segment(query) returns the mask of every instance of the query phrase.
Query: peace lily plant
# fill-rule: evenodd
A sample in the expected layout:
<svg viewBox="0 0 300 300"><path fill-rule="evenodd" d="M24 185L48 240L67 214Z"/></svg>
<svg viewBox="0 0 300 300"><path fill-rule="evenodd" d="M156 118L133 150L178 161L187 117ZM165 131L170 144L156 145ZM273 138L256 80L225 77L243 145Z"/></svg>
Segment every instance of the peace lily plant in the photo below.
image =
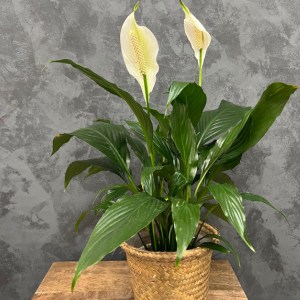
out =
<svg viewBox="0 0 300 300"><path fill-rule="evenodd" d="M125 101L136 117L137 121L127 121L125 125L114 124L108 120L96 120L94 124L71 132L56 135L53 141L53 154L74 137L88 144L100 152L99 157L72 162L68 167L65 176L65 189L73 178L87 170L87 177L100 172L109 171L119 176L123 183L118 183L102 188L97 195L96 204L88 211L83 212L75 226L77 230L82 219L92 210L99 219L84 249L77 265L72 285L72 290L81 273L88 267L101 261L104 257L133 236L139 235L146 250L157 251L177 251L176 265L180 262L187 249L203 247L226 253L232 252L239 259L237 253L232 246L223 236L213 234L199 235L201 226L210 214L214 215L231 224L250 249L254 250L247 236L244 204L246 200L263 203L275 209L269 201L260 196L240 191L226 172L238 165L244 152L253 147L265 134L282 111L289 98L298 87L278 82L269 85L260 98L255 107L245 107L223 100L217 109L205 111L206 95L202 88L202 69L205 56L211 41L211 36L183 2L179 1L185 15L184 29L198 61L199 77L198 84L191 82L172 82L168 91L165 112L160 112L151 107L150 94L154 87L158 70L157 58L159 47L154 34L147 28L136 23L135 16L139 3L135 6L133 11L126 19L121 29L120 39L123 58L128 71L139 82L145 102L145 106L133 98L130 94L91 70L68 59L56 60L51 62L67 64L78 70L108 92ZM138 183L133 179L130 160L131 155L136 155L142 165ZM146 242L140 233L147 229L151 244Z"/></svg>

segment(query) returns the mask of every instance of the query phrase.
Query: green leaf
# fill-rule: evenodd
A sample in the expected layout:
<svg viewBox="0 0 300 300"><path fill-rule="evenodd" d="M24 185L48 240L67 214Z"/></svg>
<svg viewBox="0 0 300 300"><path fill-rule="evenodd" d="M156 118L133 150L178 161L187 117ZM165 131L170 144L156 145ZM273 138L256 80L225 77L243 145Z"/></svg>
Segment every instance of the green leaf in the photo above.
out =
<svg viewBox="0 0 300 300"><path fill-rule="evenodd" d="M138 158L142 161L146 160L148 158L148 154L146 149L143 143L139 140L130 136L128 136L127 139L128 143Z"/></svg>
<svg viewBox="0 0 300 300"><path fill-rule="evenodd" d="M254 248L249 241L246 234L246 222L245 224L246 219L243 205L242 204L242 197L236 188L232 185L226 183L224 184L217 184L209 185L209 189L211 193L215 200L219 203L224 214L228 220L234 227L240 236L245 242L251 250L255 252Z"/></svg>
<svg viewBox="0 0 300 300"><path fill-rule="evenodd" d="M262 196L250 193L241 193L241 195L244 200L248 200L254 202L260 202L265 204L272 208L283 216L285 220L289 223L287 218L286 215L279 210L271 204L268 200L263 197Z"/></svg>
<svg viewBox="0 0 300 300"><path fill-rule="evenodd" d="M223 183L234 184L232 180L229 175L223 172L219 172L215 174L214 175L212 178L213 181L219 183Z"/></svg>
<svg viewBox="0 0 300 300"><path fill-rule="evenodd" d="M187 186L189 182L185 176L181 173L177 171L173 174L173 175L170 182L169 189L169 195L172 196L176 196L183 188Z"/></svg>
<svg viewBox="0 0 300 300"><path fill-rule="evenodd" d="M101 171L109 171L119 176L123 179L125 180L124 177L124 172L121 171L113 161L105 157L101 158L84 160L76 161L75 161L70 164L69 165L66 171L65 176L64 188L66 189L72 179L76 176L80 174L90 167L95 167L98 169L90 169L88 175L89 176L93 174L97 173Z"/></svg>
<svg viewBox="0 0 300 300"><path fill-rule="evenodd" d="M153 140L155 151L162 155L165 159L166 158L168 162L173 162L173 158L172 151L171 151L167 142L159 133L155 132L153 134ZM125 121L133 132L140 140L145 141L144 135L140 125L139 123L130 121Z"/></svg>
<svg viewBox="0 0 300 300"><path fill-rule="evenodd" d="M224 253L231 253L231 251L223 246L218 244L216 244L212 242L205 242L200 245L201 248L209 248L209 249Z"/></svg>
<svg viewBox="0 0 300 300"><path fill-rule="evenodd" d="M86 268L97 263L102 260L104 256L116 249L122 243L132 237L145 227L162 212L166 209L169 204L145 193L139 193L122 197L122 200L114 204L104 213L102 217L96 225L82 253L76 268L74 277L72 283L72 291L80 275Z"/></svg>
<svg viewBox="0 0 300 300"><path fill-rule="evenodd" d="M177 246L177 250L176 265L178 265L182 257L193 237L197 228L200 217L200 206L198 205L192 204L182 199L172 199L172 215L174 223L174 227L176 235Z"/></svg>
<svg viewBox="0 0 300 300"><path fill-rule="evenodd" d="M154 171L159 170L160 170L164 167L162 166L158 166L152 167L147 164L145 165L147 166L143 166L141 173L141 183L143 190L150 194L151 195L153 195L153 188L154 190L153 183L153 175Z"/></svg>
<svg viewBox="0 0 300 300"><path fill-rule="evenodd" d="M205 203L203 205L209 212L213 214L217 217L225 221L226 222L228 222L228 220L226 216L224 214L219 204Z"/></svg>
<svg viewBox="0 0 300 300"><path fill-rule="evenodd" d="M72 137L72 135L64 133L65 134L58 134L54 137L53 142L53 146L52 153L51 155L55 154L60 148L60 147L69 142L69 141Z"/></svg>
<svg viewBox="0 0 300 300"><path fill-rule="evenodd" d="M166 113L168 108L171 104L180 94L189 84L188 82L173 82L170 87L169 90L168 95L168 99L166 104L165 115Z"/></svg>
<svg viewBox="0 0 300 300"><path fill-rule="evenodd" d="M239 157L244 153L247 148L247 145L250 139L250 135L252 128L252 121L251 114L250 116L246 123L244 127L239 134L234 142L228 150L218 159L217 164L220 165L225 165L229 163Z"/></svg>
<svg viewBox="0 0 300 300"><path fill-rule="evenodd" d="M207 157L203 163L201 169L201 175L200 182L203 182L202 181L206 175L209 169L213 166L217 159L229 149L245 125L250 115L251 111L247 111L244 116L242 120L237 124L228 130L226 134L225 134L217 140L215 144L209 151Z"/></svg>
<svg viewBox="0 0 300 300"><path fill-rule="evenodd" d="M170 88L166 108L167 111L169 105L174 101L178 101L186 106L187 113L194 127L198 124L204 108L206 104L206 96L201 87L195 83L181 82L173 82Z"/></svg>
<svg viewBox="0 0 300 300"><path fill-rule="evenodd" d="M79 129L71 133L67 134L69 138L73 136L87 143L95 148L101 152L117 164L120 169L128 174L129 173L128 164L128 159L129 153L126 142L126 134L122 126L100 122L91 126L84 128ZM56 151L64 144L66 143L66 134L62 134L54 137L56 148L55 146Z"/></svg>
<svg viewBox="0 0 300 300"><path fill-rule="evenodd" d="M94 210L96 214L97 213L101 210L105 210L109 208L112 204L118 200L128 192L130 191L130 189L128 185L114 185L105 190L105 194L102 198L100 202L93 208L93 212ZM102 192L104 192L103 189Z"/></svg>
<svg viewBox="0 0 300 300"><path fill-rule="evenodd" d="M107 119L98 118L92 122L102 122L111 124L112 123L111 120Z"/></svg>
<svg viewBox="0 0 300 300"><path fill-rule="evenodd" d="M211 200L213 199L209 191L207 186L203 186L197 194L196 196L195 203L200 204L204 203L206 201Z"/></svg>
<svg viewBox="0 0 300 300"><path fill-rule="evenodd" d="M238 253L234 248L231 243L221 236L220 235L212 234L208 234L203 237L204 238L212 238L217 239L223 242L227 249L228 250L232 253L234 254L239 266L240 266L240 259Z"/></svg>
<svg viewBox="0 0 300 300"><path fill-rule="evenodd" d="M167 136L170 129L169 121L169 117L165 115L154 109L151 109L150 107L150 112L152 116L154 116L157 121L158 121L159 127L159 132L165 137ZM147 109L145 106L144 109Z"/></svg>
<svg viewBox="0 0 300 300"><path fill-rule="evenodd" d="M184 105L179 103L174 103L173 110L171 116L171 135L174 142L180 154L180 165L181 173L189 180L193 180L197 171L198 159L198 152L196 144L196 137L194 129L192 124L188 116Z"/></svg>
<svg viewBox="0 0 300 300"><path fill-rule="evenodd" d="M287 85L283 83L278 82L270 84L262 95L259 101L256 105L251 114L252 122L253 122L250 135L250 139L247 145L247 149L253 147L265 134L277 118L281 113L289 98L297 89L297 87L293 85Z"/></svg>
<svg viewBox="0 0 300 300"><path fill-rule="evenodd" d="M76 234L77 232L78 234L79 226L83 220L88 214L91 211L87 210L85 211L83 211L77 220L74 226L74 230Z"/></svg>
<svg viewBox="0 0 300 300"><path fill-rule="evenodd" d="M65 174L64 189L66 190L67 187L72 179L73 178L78 175L85 171L85 170L91 166L92 165L84 161L75 161L70 164L69 165L67 169Z"/></svg>
<svg viewBox="0 0 300 300"><path fill-rule="evenodd" d="M145 166L142 168L141 177L141 183L143 190L144 190L149 193L152 193L153 174L156 174L164 178L171 178L173 172L174 173L175 172L174 167L171 165L166 165L164 166L154 166L156 167L149 166Z"/></svg>
<svg viewBox="0 0 300 300"><path fill-rule="evenodd" d="M164 165L162 169L157 169L159 170L154 171L154 174L162 178L164 178L168 181L172 181L171 180L175 172L175 169L173 165Z"/></svg>
<svg viewBox="0 0 300 300"><path fill-rule="evenodd" d="M255 145L265 134L280 114L292 93L297 89L295 86L292 86L281 83L273 83L268 87L255 107L252 111L251 115L247 122L247 123L239 135L236 140L230 148L220 159L219 163L223 163L229 160L231 160L240 155L247 150Z"/></svg>
<svg viewBox="0 0 300 300"><path fill-rule="evenodd" d="M121 89L115 84L108 81L102 77L91 70L80 65L68 59L64 59L60 60L55 60L50 62L68 64L75 68L95 82L98 85L103 88L110 93L115 95L121 98L126 102L133 112L137 118L141 126L145 136L145 139L149 149L153 149L153 126L151 121L148 115L144 111L142 106L137 102L133 98L129 93Z"/></svg>
<svg viewBox="0 0 300 300"><path fill-rule="evenodd" d="M103 171L104 170L100 167L96 166L91 166L88 170L88 171L84 179L85 179L93 175Z"/></svg>
<svg viewBox="0 0 300 300"><path fill-rule="evenodd" d="M154 132L153 143L154 141L154 146L155 150L165 158L170 163L172 163L174 160L173 154L170 147L171 144L169 140L168 140L162 136L157 132Z"/></svg>
<svg viewBox="0 0 300 300"><path fill-rule="evenodd" d="M215 174L218 172L220 172L233 169L234 168L238 165L239 165L242 157L242 155L240 155L232 159L224 161L221 161L217 160L210 170L211 173Z"/></svg>
<svg viewBox="0 0 300 300"><path fill-rule="evenodd" d="M220 105L218 109L204 112L203 113L199 122L196 128L197 137L198 143L197 141L198 148L210 141L218 137L227 131L232 127L242 120L246 112L252 108L236 105L224 100L222 100Z"/></svg>

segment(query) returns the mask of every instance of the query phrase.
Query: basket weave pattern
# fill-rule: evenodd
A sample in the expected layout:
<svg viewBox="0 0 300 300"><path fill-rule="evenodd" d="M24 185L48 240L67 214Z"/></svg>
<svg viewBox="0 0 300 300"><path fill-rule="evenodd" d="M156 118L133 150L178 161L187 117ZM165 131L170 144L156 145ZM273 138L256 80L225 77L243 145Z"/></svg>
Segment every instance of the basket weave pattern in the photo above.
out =
<svg viewBox="0 0 300 300"><path fill-rule="evenodd" d="M204 248L197 248L186 251L182 260L177 268L175 266L176 252L155 252L147 251L133 247L123 242L122 247L126 253L127 259L131 274L134 294L135 299L140 300L157 300L161 299L166 300L205 300L207 296L210 271L210 267L212 250ZM211 233L218 234L217 230L205 223L201 231L204 233Z"/></svg>

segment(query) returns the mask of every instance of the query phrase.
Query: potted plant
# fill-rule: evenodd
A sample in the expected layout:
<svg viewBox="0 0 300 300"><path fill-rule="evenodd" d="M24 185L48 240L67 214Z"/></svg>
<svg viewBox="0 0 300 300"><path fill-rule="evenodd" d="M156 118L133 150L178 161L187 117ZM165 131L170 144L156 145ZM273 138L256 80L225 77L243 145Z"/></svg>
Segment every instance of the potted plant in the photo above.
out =
<svg viewBox="0 0 300 300"><path fill-rule="evenodd" d="M123 182L102 188L97 195L98 202L91 210L100 218L93 231L78 262L72 284L73 290L81 273L88 267L101 261L103 257L121 245L126 253L133 280L135 299L205 299L208 289L208 282L212 250L234 254L239 261L238 255L230 243L214 228L206 223L207 217L212 214L231 224L250 249L254 250L246 234L244 200L261 202L275 209L269 201L260 196L239 191L226 171L238 166L244 152L251 148L262 138L279 115L290 97L298 87L277 82L269 85L254 108L240 106L223 100L217 109L205 110L206 96L202 88L202 68L204 59L212 37L183 3L179 1L185 14L184 28L198 61L199 76L198 83L190 82L174 82L169 86L165 112L159 112L151 107L149 96L154 86L159 67L156 61L159 47L156 38L148 28L137 25L134 15L139 3L135 5L133 12L126 19L122 27L120 36L122 53L128 71L140 84L145 102L145 107L133 98L130 94L91 70L68 59L56 60L51 62L67 64L78 70L108 92L125 101L136 117L137 121L127 121L125 125L114 124L108 120L96 120L94 124L71 132L56 135L53 141L53 155L73 137L90 145L101 153L100 157L72 162L68 167L65 176L65 189L74 177L87 170L87 177L100 172L108 171L118 175ZM130 162L132 154L139 159L141 166L138 184L133 177ZM125 242L135 235L140 237L142 247L137 248ZM76 228L88 213L86 210L77 221Z"/></svg>

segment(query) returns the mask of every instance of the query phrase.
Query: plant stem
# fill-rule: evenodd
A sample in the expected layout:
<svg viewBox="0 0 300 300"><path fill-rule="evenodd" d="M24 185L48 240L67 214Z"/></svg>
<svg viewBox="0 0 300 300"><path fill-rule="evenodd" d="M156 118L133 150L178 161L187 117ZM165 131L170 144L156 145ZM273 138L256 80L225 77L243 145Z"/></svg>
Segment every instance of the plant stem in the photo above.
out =
<svg viewBox="0 0 300 300"><path fill-rule="evenodd" d="M152 222L152 226L153 238L154 246L154 250L157 251L157 244L156 237L155 228L155 224L153 220Z"/></svg>
<svg viewBox="0 0 300 300"><path fill-rule="evenodd" d="M148 84L146 75L144 73L143 77L144 81L145 94L145 98L147 110L149 116L150 118L150 111L149 100L150 96L149 98Z"/></svg>
<svg viewBox="0 0 300 300"><path fill-rule="evenodd" d="M160 184L160 197L162 197L163 196L164 184L163 178L162 177Z"/></svg>
<svg viewBox="0 0 300 300"><path fill-rule="evenodd" d="M194 197L196 197L199 189L204 178L204 177L203 175L199 182L196 188L194 193Z"/></svg>
<svg viewBox="0 0 300 300"><path fill-rule="evenodd" d="M187 186L185 192L185 199L187 203L188 201L188 200L191 196L191 187L189 186Z"/></svg>
<svg viewBox="0 0 300 300"><path fill-rule="evenodd" d="M150 97L148 88L148 84L146 75L144 73L143 77L144 81L145 95L145 97L147 112L150 119L151 114L150 113L150 108L149 101ZM153 150L152 146L148 145L147 144L148 148L149 154L151 161L152 166L154 167L155 163Z"/></svg>
<svg viewBox="0 0 300 300"><path fill-rule="evenodd" d="M202 69L203 63L202 65L203 55L202 50L204 49L200 49L200 56L198 66L199 64L199 77L198 84L201 88L202 84Z"/></svg>
<svg viewBox="0 0 300 300"><path fill-rule="evenodd" d="M149 225L148 227L150 239L151 239L151 243L152 249L153 251L157 251L157 245L155 233L154 221L152 221Z"/></svg>
<svg viewBox="0 0 300 300"><path fill-rule="evenodd" d="M197 244L199 242L204 238L202 237L198 239L197 239L199 235L201 232L203 226L206 221L207 221L208 217L210 214L215 208L215 207L212 209L208 210L204 217L203 218L203 222L202 220L201 226L200 226L196 236L195 235L195 239L192 245L192 248L194 248Z"/></svg>
<svg viewBox="0 0 300 300"><path fill-rule="evenodd" d="M151 241L152 247L153 249L151 250L157 251L157 243L156 239L154 222L153 220L150 225L149 223L149 233ZM150 113L149 98L150 98L149 94L147 78L145 74L143 76L144 82L145 94L145 98L147 110L147 112L150 120L151 115ZM147 143L148 150L151 161L152 167L156 166L155 165L154 155L153 150L153 144L151 143L150 145ZM155 184L153 176L152 177L151 181Z"/></svg>
<svg viewBox="0 0 300 300"><path fill-rule="evenodd" d="M141 236L139 232L138 231L138 235L146 251L147 250L148 250L146 243L144 241Z"/></svg>
<svg viewBox="0 0 300 300"><path fill-rule="evenodd" d="M134 192L138 192L138 190L133 180L131 175L129 174L128 173L128 177L130 184L131 188L132 186L132 191Z"/></svg>

